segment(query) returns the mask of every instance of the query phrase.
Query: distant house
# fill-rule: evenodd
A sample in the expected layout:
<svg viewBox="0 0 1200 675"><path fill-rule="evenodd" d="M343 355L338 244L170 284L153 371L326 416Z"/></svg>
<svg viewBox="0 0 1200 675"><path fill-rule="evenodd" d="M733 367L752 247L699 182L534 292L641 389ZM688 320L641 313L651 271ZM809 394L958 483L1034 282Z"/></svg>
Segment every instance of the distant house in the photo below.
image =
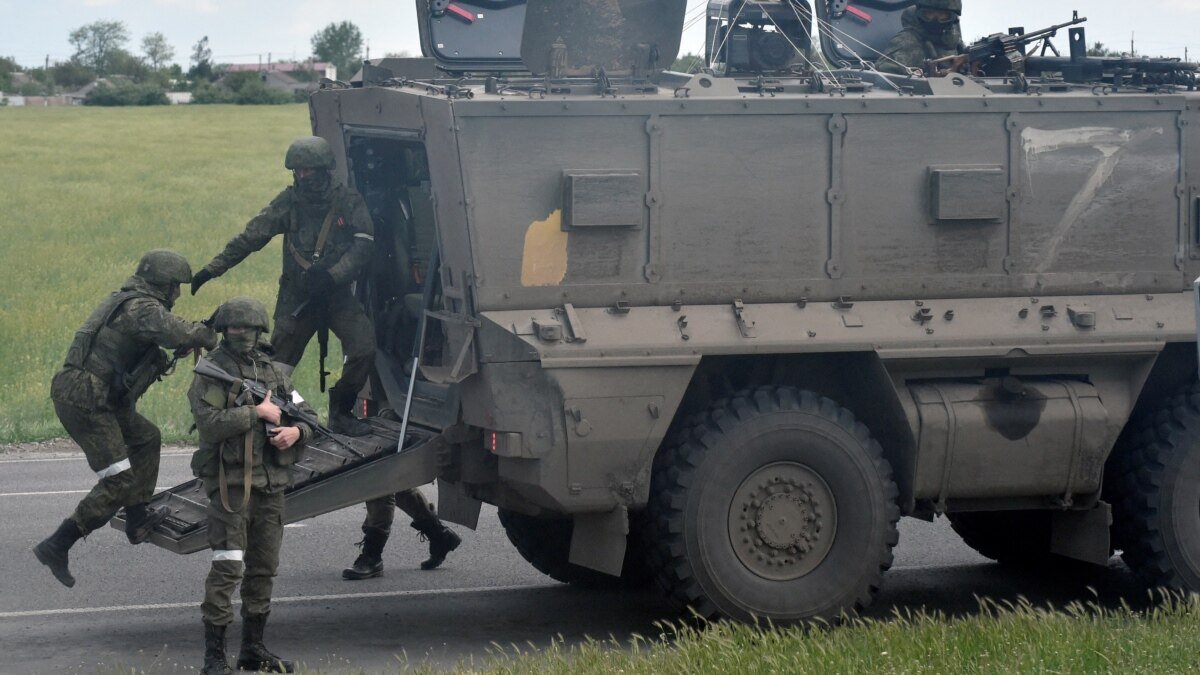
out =
<svg viewBox="0 0 1200 675"><path fill-rule="evenodd" d="M227 73L246 72L272 72L289 74L302 72L313 73L311 79L318 80L325 78L337 80L337 67L327 62L311 61L290 62L286 61L273 62L252 64L227 64L220 67ZM311 78L299 77L295 78L302 81Z"/></svg>
<svg viewBox="0 0 1200 675"><path fill-rule="evenodd" d="M295 77L289 72L274 70L252 71L254 70L232 71L226 70L225 74L215 82L219 85L225 84L225 80L234 72L258 72L259 78L268 88L292 94L310 94L319 88L319 81L303 81Z"/></svg>
<svg viewBox="0 0 1200 675"><path fill-rule="evenodd" d="M57 96L28 96L24 97L25 107L53 107L81 105L83 99L76 99L66 95L59 95Z"/></svg>

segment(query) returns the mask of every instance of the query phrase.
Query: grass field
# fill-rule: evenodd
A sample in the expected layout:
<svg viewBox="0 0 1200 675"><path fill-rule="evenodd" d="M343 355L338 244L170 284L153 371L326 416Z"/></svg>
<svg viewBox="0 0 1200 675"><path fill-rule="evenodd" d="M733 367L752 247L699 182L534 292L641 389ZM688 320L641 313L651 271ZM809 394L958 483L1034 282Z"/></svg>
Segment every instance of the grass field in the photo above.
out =
<svg viewBox="0 0 1200 675"><path fill-rule="evenodd" d="M897 617L887 621L857 621L835 628L762 630L747 626L720 624L702 630L667 626L659 636L636 640L632 647L601 642L570 648L557 644L546 650L532 651L509 648L485 664L463 664L461 670L509 674L535 672L568 675L615 673L673 674L712 673L882 674L897 673L1193 673L1200 670L1200 602L1194 599L1173 598L1146 612L1075 605L1062 612L1039 610L1027 604L1003 607L984 602L979 615L954 619L923 613Z"/></svg>
<svg viewBox="0 0 1200 675"><path fill-rule="evenodd" d="M187 106L152 108L0 108L0 251L0 443L51 438L65 435L54 415L48 396L49 382L62 361L74 333L93 307L131 274L141 254L150 248L171 247L188 257L195 271L217 253L291 179L281 162L289 141L309 132L307 107L291 106ZM277 240L220 279L210 282L195 299L185 292L174 311L190 319L206 318L221 301L236 294L254 295L273 307L280 267L280 246ZM184 393L191 376L182 363L176 375L153 387L138 408L162 428L166 440L183 440L191 422ZM318 404L314 347L298 369L297 386L314 404ZM331 340L331 370L341 362L336 340Z"/></svg>

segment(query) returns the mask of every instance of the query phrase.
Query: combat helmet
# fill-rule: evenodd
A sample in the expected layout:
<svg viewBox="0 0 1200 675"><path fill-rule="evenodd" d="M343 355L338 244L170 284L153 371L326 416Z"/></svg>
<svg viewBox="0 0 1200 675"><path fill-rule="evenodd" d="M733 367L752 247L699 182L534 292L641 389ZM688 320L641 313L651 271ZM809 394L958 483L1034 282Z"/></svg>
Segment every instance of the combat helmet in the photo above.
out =
<svg viewBox="0 0 1200 675"><path fill-rule="evenodd" d="M961 16L962 12L962 0L917 0L916 5L917 9L936 9L949 11Z"/></svg>
<svg viewBox="0 0 1200 675"><path fill-rule="evenodd" d="M144 254L138 264L135 274L150 284L161 286L188 283L192 278L192 271L186 258L174 251L166 249L155 249Z"/></svg>
<svg viewBox="0 0 1200 675"><path fill-rule="evenodd" d="M267 310L261 302L253 297L239 296L228 300L217 309L214 315L212 328L220 333L231 326L241 326L257 328L267 333L270 329Z"/></svg>
<svg viewBox="0 0 1200 675"><path fill-rule="evenodd" d="M335 164L334 155L329 144L324 138L312 136L297 139L289 146L285 158L285 168L289 170L306 169L333 169Z"/></svg>

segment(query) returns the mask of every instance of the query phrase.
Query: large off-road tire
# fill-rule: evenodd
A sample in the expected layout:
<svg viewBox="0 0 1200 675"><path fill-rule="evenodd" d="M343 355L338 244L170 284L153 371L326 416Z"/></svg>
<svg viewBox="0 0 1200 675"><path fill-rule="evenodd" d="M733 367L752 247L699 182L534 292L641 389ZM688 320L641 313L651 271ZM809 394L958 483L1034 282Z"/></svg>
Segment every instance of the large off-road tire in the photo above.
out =
<svg viewBox="0 0 1200 675"><path fill-rule="evenodd" d="M1108 495L1114 502L1114 538L1122 548L1122 558L1148 587L1200 592L1200 384L1193 382L1140 420L1140 429L1127 435L1132 442L1119 450L1122 455L1109 464L1117 469L1109 482Z"/></svg>
<svg viewBox="0 0 1200 675"><path fill-rule="evenodd" d="M689 608L704 618L765 619L783 623L815 619L833 619L862 610L874 599L897 542L898 492L879 445L853 414L827 398L791 387L759 387L717 402L707 411L695 416L656 457L648 514L651 560L658 584L679 608Z"/></svg>
<svg viewBox="0 0 1200 675"><path fill-rule="evenodd" d="M1026 566L1065 559L1050 552L1052 512L1032 510L1027 511L972 512L954 513L948 515L951 526L967 545L983 556L1005 565Z"/></svg>
<svg viewBox="0 0 1200 675"><path fill-rule="evenodd" d="M641 546L644 539L639 530L641 519L640 514L630 514L630 533L625 559L625 567L621 576L614 576L570 563L568 559L573 525L569 519L553 519L537 518L504 509L498 509L499 519L509 539L521 556L539 571L557 581L587 588L634 588L647 586L652 580L645 561L645 552Z"/></svg>

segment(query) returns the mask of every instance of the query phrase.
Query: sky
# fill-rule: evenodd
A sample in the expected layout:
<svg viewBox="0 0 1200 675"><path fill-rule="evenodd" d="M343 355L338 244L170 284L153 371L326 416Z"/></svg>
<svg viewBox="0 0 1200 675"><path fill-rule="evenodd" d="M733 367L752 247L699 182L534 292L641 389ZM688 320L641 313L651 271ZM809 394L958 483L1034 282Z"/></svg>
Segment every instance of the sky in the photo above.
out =
<svg viewBox="0 0 1200 675"><path fill-rule="evenodd" d="M176 51L176 61L186 67L192 44L207 34L215 60L220 63L251 63L268 59L304 59L310 54L310 37L326 24L349 19L362 29L373 57L400 51L419 52L415 5L426 0L221 0L0 0L0 56L11 56L24 66L40 65L46 60L66 60L73 53L67 39L70 30L96 20L122 20L131 31L131 50L138 53L142 35L161 31ZM1127 50L1132 34L1139 53L1182 57L1187 47L1193 59L1200 59L1200 33L1195 27L1200 19L1200 0L977 0L964 0L963 33L968 39L1006 30L1009 26L1022 25L1031 30L1068 20L1074 8L1087 18L1088 40ZM701 24L684 34L684 51L703 51L704 36ZM689 14L706 4L708 0L689 0Z"/></svg>

